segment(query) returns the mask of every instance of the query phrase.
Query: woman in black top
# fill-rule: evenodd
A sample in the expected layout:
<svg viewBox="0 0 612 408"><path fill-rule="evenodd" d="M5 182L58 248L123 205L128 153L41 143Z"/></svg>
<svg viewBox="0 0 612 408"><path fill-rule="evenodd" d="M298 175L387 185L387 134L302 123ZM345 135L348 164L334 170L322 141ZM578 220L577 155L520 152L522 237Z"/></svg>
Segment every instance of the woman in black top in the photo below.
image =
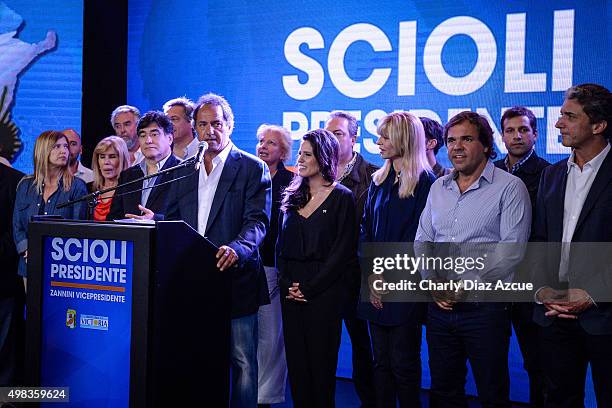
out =
<svg viewBox="0 0 612 408"><path fill-rule="evenodd" d="M283 298L282 307L286 354L292 395L295 407L334 407L335 377L341 330L341 306L346 297L345 289L348 277L346 267L356 256L357 231L353 196L349 190L335 181L338 153L338 142L330 132L319 129L304 134L299 150L297 164L298 174L286 190L281 207L283 214L277 245L277 264L280 276L279 283Z"/></svg>
<svg viewBox="0 0 612 408"><path fill-rule="evenodd" d="M272 179L272 203L270 221L270 227L266 234L264 242L260 248L267 280L270 300L270 304L261 306L258 311L258 346L257 350L258 370L258 403L260 408L285 401L285 390L287 375L287 366L285 358L285 349L282 331L282 323L279 288L278 283L278 272L275 266L275 246L278 234L278 223L282 193L290 183L294 174L285 168L284 163L290 160L292 141L289 131L280 126L263 124L257 130L258 143L256 147L257 156L268 165Z"/></svg>
<svg viewBox="0 0 612 408"><path fill-rule="evenodd" d="M386 164L372 175L373 181L368 191L361 228L360 243L403 242L413 242L422 212L425 206L430 188L435 180L426 156L426 140L422 124L417 117L407 112L394 112L379 120L378 128L380 153ZM374 354L374 373L377 407L395 407L398 400L400 407L420 407L421 363L420 357L421 327L426 309L426 303L398 302L382 302L381 293L374 291L370 282L370 293L369 302L359 304L359 317L369 320ZM395 282L408 277L403 270L400 274L387 271L382 277L389 282Z"/></svg>

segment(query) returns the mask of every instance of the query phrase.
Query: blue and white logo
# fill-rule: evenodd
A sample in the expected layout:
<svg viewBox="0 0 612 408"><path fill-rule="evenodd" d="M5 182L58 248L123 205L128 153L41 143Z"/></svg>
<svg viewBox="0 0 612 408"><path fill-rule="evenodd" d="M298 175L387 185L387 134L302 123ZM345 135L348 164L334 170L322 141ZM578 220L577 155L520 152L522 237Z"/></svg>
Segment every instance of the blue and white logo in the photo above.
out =
<svg viewBox="0 0 612 408"><path fill-rule="evenodd" d="M108 331L109 323L108 317L104 316L88 315L80 315L80 328L86 329L101 330Z"/></svg>

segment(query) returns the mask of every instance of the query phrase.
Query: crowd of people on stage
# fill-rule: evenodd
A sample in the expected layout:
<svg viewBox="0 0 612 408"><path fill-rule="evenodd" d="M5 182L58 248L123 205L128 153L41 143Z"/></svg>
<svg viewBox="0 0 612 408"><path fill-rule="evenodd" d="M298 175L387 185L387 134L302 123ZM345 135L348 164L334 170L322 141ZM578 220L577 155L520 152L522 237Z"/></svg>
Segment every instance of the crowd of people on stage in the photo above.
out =
<svg viewBox="0 0 612 408"><path fill-rule="evenodd" d="M425 326L431 377L429 404L433 407L466 407L467 361L473 371L479 402L485 407L510 407L509 345L512 326L516 333L529 379L529 404L534 407L579 407L584 405L586 372L590 364L598 407L612 407L612 305L571 283L569 251L557 254L553 284L538 287L531 303L465 301L453 291L431 290L429 302L386 302L384 291L375 289L360 270L359 249L365 243L441 243L612 242L612 230L607 223L612 215L612 93L600 84L581 84L567 90L556 125L563 145L571 148L570 157L552 165L536 154L535 145L539 134L535 114L523 105L506 109L499 124L507 155L497 161L493 131L486 117L468 110L454 115L445 125L403 110L387 114L377 122L378 145L383 164L379 169L354 149L359 132L357 119L347 111L332 111L323 129L310 130L300 137L296 161L291 158L293 140L289 131L279 125L261 124L255 136L256 156L239 149L230 139L236 122L229 102L217 94L205 94L195 103L185 97L168 100L161 110L142 114L135 106L123 105L111 112L111 123L116 135L103 138L94 148L91 171L79 161L83 151L80 136L74 129L42 132L34 146L34 174L27 175L0 163L0 387L18 382L22 374L24 292L27 288L28 222L36 215L58 215L68 219L107 221L125 219L182 220L218 246L216 267L231 274L231 407L256 407L284 402L288 378L295 407L334 407L338 355L343 321L351 340L354 387L363 407L413 407L421 405L421 332ZM195 156L202 141L206 143L201 165L186 167L123 187L126 183L167 169ZM59 209L57 205L102 190L94 208L82 202ZM444 168L435 157L445 145L452 168ZM496 278L512 282L512 273ZM423 279L428 278L428 270L420 270Z"/></svg>

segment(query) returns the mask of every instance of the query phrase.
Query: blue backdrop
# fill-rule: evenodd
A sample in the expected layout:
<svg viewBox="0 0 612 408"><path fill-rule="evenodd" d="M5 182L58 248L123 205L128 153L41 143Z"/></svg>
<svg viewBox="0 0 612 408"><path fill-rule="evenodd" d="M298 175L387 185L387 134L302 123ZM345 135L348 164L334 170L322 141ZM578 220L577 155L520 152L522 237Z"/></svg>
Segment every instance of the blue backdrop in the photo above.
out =
<svg viewBox="0 0 612 408"><path fill-rule="evenodd" d="M358 148L369 161L380 163L375 144L376 119L393 110L409 110L444 122L460 110L473 110L488 116L496 133L497 151L505 153L498 131L501 114L505 108L518 104L531 107L538 118L538 153L553 163L567 156L568 150L560 144L558 131L554 127L565 89L574 84L593 81L611 87L610 52L612 48L611 1L511 1L442 0L434 2L420 0L363 2L314 0L309 2L228 0L221 2L192 1L130 0L129 7L128 101L142 110L159 109L166 100L183 95L194 99L208 91L224 95L233 107L236 119L233 141L241 148L254 153L256 128L263 123L284 124L298 139L307 129L320 127L329 111L339 109L354 111L360 120L361 132ZM511 353L512 399L525 400L528 389L517 345L513 341ZM350 350L344 342L338 370L340 375L350 376ZM424 385L428 386L429 380L424 349ZM438 154L444 163L449 164L444 149ZM475 392L471 382L467 389Z"/></svg>
<svg viewBox="0 0 612 408"><path fill-rule="evenodd" d="M311 1L304 4L287 1L166 2L157 0L134 0L129 4L128 102L144 110L159 109L166 100L184 94L194 99L209 90L226 96L236 112L236 128L233 139L241 147L254 152L256 128L263 122L285 124L299 137L306 129L318 127L331 109L353 110L361 120L362 129L359 149L371 161L380 162L374 142L376 120L387 112L395 110L413 110L445 122L459 110L476 110L488 116L496 130L503 109L516 104L521 104L534 108L540 130L537 152L554 163L569 153L560 143L554 124L563 98L563 91L574 83L595 82L610 86L612 75L608 67L611 47L610 1L552 1L542 2L512 1L382 1L369 3ZM499 150L504 153L501 138L496 138Z"/></svg>
<svg viewBox="0 0 612 408"><path fill-rule="evenodd" d="M35 138L42 132L49 129L75 128L80 132L81 122L82 74L83 18L83 2L79 0L0 0L0 36L18 30L9 43L0 40L0 88L8 82L17 79L13 95L13 105L8 107L12 112L10 116L15 124L20 130L20 137L23 147L13 166L29 174L33 171L33 151ZM55 33L55 46L48 50L36 50L27 64L20 66L14 62L24 55L27 48L46 41L48 30Z"/></svg>

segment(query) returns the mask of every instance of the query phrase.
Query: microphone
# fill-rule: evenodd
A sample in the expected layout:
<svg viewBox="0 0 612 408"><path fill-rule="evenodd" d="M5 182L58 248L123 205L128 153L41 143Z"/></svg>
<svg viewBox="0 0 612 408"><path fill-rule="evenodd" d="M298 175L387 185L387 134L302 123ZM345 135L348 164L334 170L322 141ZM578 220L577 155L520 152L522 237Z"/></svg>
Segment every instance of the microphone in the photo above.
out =
<svg viewBox="0 0 612 408"><path fill-rule="evenodd" d="M201 141L198 145L198 149L197 153L195 157L195 168L196 172L200 168L202 161L203 157L203 153L208 147L208 143L205 141Z"/></svg>

